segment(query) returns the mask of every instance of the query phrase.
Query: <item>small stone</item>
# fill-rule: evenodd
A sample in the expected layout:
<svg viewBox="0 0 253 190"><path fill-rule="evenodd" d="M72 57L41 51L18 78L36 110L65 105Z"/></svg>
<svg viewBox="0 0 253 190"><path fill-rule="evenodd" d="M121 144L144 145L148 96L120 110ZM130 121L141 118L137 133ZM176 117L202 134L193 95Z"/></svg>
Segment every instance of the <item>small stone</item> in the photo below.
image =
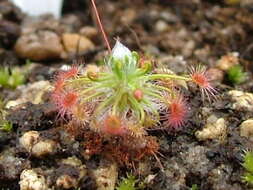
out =
<svg viewBox="0 0 253 190"><path fill-rule="evenodd" d="M168 30L168 25L165 21L161 20L158 20L155 25L155 30L160 33L165 32Z"/></svg>
<svg viewBox="0 0 253 190"><path fill-rule="evenodd" d="M27 152L30 152L33 156L37 157L41 157L55 153L58 147L57 148L57 144L55 141L48 139L40 139L40 134L36 131L29 131L25 133L24 134L19 140L20 144L25 148Z"/></svg>
<svg viewBox="0 0 253 190"><path fill-rule="evenodd" d="M83 52L91 50L93 50L95 47L92 41L85 37L78 34L70 33L66 33L62 35L62 39L64 47L67 52L68 53L72 53Z"/></svg>
<svg viewBox="0 0 253 190"><path fill-rule="evenodd" d="M97 186L97 190L114 190L115 188L116 181L118 176L118 170L117 165L116 163L112 163L108 161L103 160L98 168L91 171L94 178L96 182Z"/></svg>
<svg viewBox="0 0 253 190"><path fill-rule="evenodd" d="M57 148L57 143L55 141L48 139L44 140L41 140L33 146L31 151L34 156L37 157L41 157L52 154L55 152L56 152Z"/></svg>
<svg viewBox="0 0 253 190"><path fill-rule="evenodd" d="M45 30L54 32L58 34L63 33L65 30L63 26L59 21L59 19L54 18L53 15L52 15L46 14L48 15L42 15L38 17L25 17L23 21L22 22L22 35L33 33L35 33L38 31L45 31Z"/></svg>
<svg viewBox="0 0 253 190"><path fill-rule="evenodd" d="M83 165L82 164L81 160L78 159L78 158L74 156L75 157L68 157L67 159L63 159L62 162L64 164L78 167L79 166Z"/></svg>
<svg viewBox="0 0 253 190"><path fill-rule="evenodd" d="M123 26L124 25L131 25L136 18L137 14L137 13L134 9L130 8L128 8L121 12L122 14L120 18L120 20Z"/></svg>
<svg viewBox="0 0 253 190"><path fill-rule="evenodd" d="M182 50L182 54L185 56L183 57L188 57L192 55L193 51L194 50L196 46L196 42L194 40L190 40L186 42L183 49Z"/></svg>
<svg viewBox="0 0 253 190"><path fill-rule="evenodd" d="M224 71L227 71L228 70L233 66L237 64L239 64L239 57L238 59L239 54L236 52L232 52L234 53L230 53L221 57L219 61L218 59L217 66L218 68Z"/></svg>
<svg viewBox="0 0 253 190"><path fill-rule="evenodd" d="M85 26L81 28L79 32L82 36L84 36L90 39L94 39L98 34L98 32L96 28L91 26Z"/></svg>
<svg viewBox="0 0 253 190"><path fill-rule="evenodd" d="M167 11L164 11L160 13L160 17L164 20L171 23L175 23L180 22L180 20L177 15L176 15L171 12Z"/></svg>
<svg viewBox="0 0 253 190"><path fill-rule="evenodd" d="M66 165L71 166L72 170L75 170L78 175L71 175L72 172L65 172L57 178L56 183L57 187L65 189L76 188L77 188L80 181L87 173L87 171L86 166L82 164L81 159L80 161L77 157L73 156L66 159L64 159L60 162L64 165L60 166L63 168L59 168L59 171L65 171L60 169L65 168L68 166Z"/></svg>
<svg viewBox="0 0 253 190"><path fill-rule="evenodd" d="M253 94L241 91L236 90L232 90L228 92L228 94L231 98L233 102L231 108L232 106L232 109L240 111L253 111Z"/></svg>
<svg viewBox="0 0 253 190"><path fill-rule="evenodd" d="M20 96L18 99L7 102L6 107L6 108L10 108L27 102L30 102L34 104L39 104L43 102L43 97L45 93L49 92L49 91L52 87L49 81L39 81L31 84L26 85L18 87L18 91L19 90L21 95Z"/></svg>
<svg viewBox="0 0 253 190"><path fill-rule="evenodd" d="M64 25L64 31L66 32L70 32L77 31L82 26L82 22L81 17L76 14L64 14L60 20L60 24L62 28Z"/></svg>
<svg viewBox="0 0 253 190"><path fill-rule="evenodd" d="M38 142L39 138L39 134L40 135L38 131L29 131L25 133L24 134L19 140L20 144L28 151L32 151L31 150L34 144Z"/></svg>
<svg viewBox="0 0 253 190"><path fill-rule="evenodd" d="M60 58L61 53L63 52L63 48L61 44L60 39L57 34L51 31L45 31L39 31L36 33L31 33L23 35L18 39L15 45L15 50L19 57L26 59L29 59L35 61L42 61Z"/></svg>
<svg viewBox="0 0 253 190"><path fill-rule="evenodd" d="M195 133L195 136L201 141L211 139L217 139L222 141L226 138L227 132L227 126L224 118L220 118L215 122L211 123L207 123L205 127L200 131L200 130Z"/></svg>
<svg viewBox="0 0 253 190"><path fill-rule="evenodd" d="M249 119L247 120L242 122L240 126L240 134L241 136L249 138L252 142L253 140L253 119Z"/></svg>
<svg viewBox="0 0 253 190"><path fill-rule="evenodd" d="M211 115L206 119L206 123L209 124L215 123L218 119L215 115Z"/></svg>
<svg viewBox="0 0 253 190"><path fill-rule="evenodd" d="M21 173L20 178L20 183L19 181L20 186L20 190L50 190L47 185L46 182L46 180L44 176L37 174L34 170L30 169L31 170L25 170Z"/></svg>

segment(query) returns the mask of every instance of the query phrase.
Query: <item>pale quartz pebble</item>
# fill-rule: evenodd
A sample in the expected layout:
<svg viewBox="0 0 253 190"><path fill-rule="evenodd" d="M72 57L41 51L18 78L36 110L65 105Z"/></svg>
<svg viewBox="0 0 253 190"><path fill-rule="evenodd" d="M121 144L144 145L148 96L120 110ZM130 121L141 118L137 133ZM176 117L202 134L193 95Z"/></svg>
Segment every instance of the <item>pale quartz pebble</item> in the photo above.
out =
<svg viewBox="0 0 253 190"><path fill-rule="evenodd" d="M203 129L196 132L195 135L198 138L196 139L203 141L201 140L216 139L221 140L221 141L225 139L227 134L227 126L224 118L218 118L216 122L212 123L207 123L205 127Z"/></svg>
<svg viewBox="0 0 253 190"><path fill-rule="evenodd" d="M81 166L82 164L81 159L80 161L77 157L73 156L74 157L68 157L67 159L63 159L61 162L64 164L74 166Z"/></svg>
<svg viewBox="0 0 253 190"><path fill-rule="evenodd" d="M210 115L206 120L207 123L209 124L214 123L218 120L217 116L213 115Z"/></svg>
<svg viewBox="0 0 253 190"><path fill-rule="evenodd" d="M57 143L55 141L48 139L44 140L42 140L35 144L34 145L32 149L32 154L37 157L42 157L46 155L53 154L57 149Z"/></svg>
<svg viewBox="0 0 253 190"><path fill-rule="evenodd" d="M249 119L247 120L242 122L240 126L240 135L244 137L246 137L253 141L253 119Z"/></svg>
<svg viewBox="0 0 253 190"><path fill-rule="evenodd" d="M22 137L20 137L19 142L26 150L36 157L43 157L43 156L55 153L57 149L57 144L55 141L48 139L42 140L39 138L40 136L39 132L35 131L29 131L25 133L24 133Z"/></svg>
<svg viewBox="0 0 253 190"><path fill-rule="evenodd" d="M20 180L19 184L20 186L20 190L50 190L47 185L46 182L45 177L36 173L34 170L30 169L31 170L23 170L20 176Z"/></svg>
<svg viewBox="0 0 253 190"><path fill-rule="evenodd" d="M118 168L116 163L115 162L103 161L102 161L97 169L92 170L91 173L96 182L97 186L97 190L114 190L115 188L116 181L118 177Z"/></svg>
<svg viewBox="0 0 253 190"><path fill-rule="evenodd" d="M28 102L30 102L34 104L39 104L43 102L43 95L48 92L52 89L52 86L49 81L38 81L30 84L19 86L17 89L21 91L21 95L15 100L8 101L5 107L9 109L9 108L14 107L21 104Z"/></svg>
<svg viewBox="0 0 253 190"><path fill-rule="evenodd" d="M58 177L56 181L56 186L64 189L77 188L78 185L80 180L87 174L87 170L85 165L82 164L81 159L80 161L77 157L73 156L74 157L68 157L67 159L63 159L61 162L62 164L69 165L75 167L78 171L79 175L78 177L74 177L67 174L64 174Z"/></svg>
<svg viewBox="0 0 253 190"><path fill-rule="evenodd" d="M160 33L165 32L168 30L168 25L165 21L161 20L158 20L155 24L155 30Z"/></svg>
<svg viewBox="0 0 253 190"><path fill-rule="evenodd" d="M157 175L158 174L150 174L144 179L146 180L144 180L146 184L151 184L154 180Z"/></svg>
<svg viewBox="0 0 253 190"><path fill-rule="evenodd" d="M112 57L116 59L125 59L123 58L127 57L131 58L131 51L125 46L117 40L115 45L113 49L112 50Z"/></svg>
<svg viewBox="0 0 253 190"><path fill-rule="evenodd" d="M241 91L236 90L232 90L228 92L228 94L231 98L233 102L232 105L232 109L238 110L239 111L243 110L248 111L253 111L253 94Z"/></svg>
<svg viewBox="0 0 253 190"><path fill-rule="evenodd" d="M20 137L19 142L28 152L31 151L31 150L35 143L36 144L38 142L39 138L39 132L37 131L29 131L25 133L24 133L22 137Z"/></svg>
<svg viewBox="0 0 253 190"><path fill-rule="evenodd" d="M232 67L237 64L239 64L239 53L237 52L234 52L230 53L221 57L218 61L217 63L217 67L222 70L225 71L229 70Z"/></svg>

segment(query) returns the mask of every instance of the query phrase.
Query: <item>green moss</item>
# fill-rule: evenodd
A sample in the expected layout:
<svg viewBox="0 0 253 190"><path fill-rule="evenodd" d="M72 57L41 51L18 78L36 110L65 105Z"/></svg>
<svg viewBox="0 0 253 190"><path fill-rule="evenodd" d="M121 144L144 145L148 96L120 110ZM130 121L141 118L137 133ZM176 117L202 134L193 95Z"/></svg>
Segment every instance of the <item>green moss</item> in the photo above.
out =
<svg viewBox="0 0 253 190"><path fill-rule="evenodd" d="M0 85L4 87L8 86L8 81L10 76L9 69L6 67L2 68L0 68Z"/></svg>
<svg viewBox="0 0 253 190"><path fill-rule="evenodd" d="M21 72L23 71L18 67L15 67L11 69L10 69L7 67L4 67L0 68L0 86L4 87L5 88L11 88L15 89L18 86L24 84L25 80L25 72Z"/></svg>
<svg viewBox="0 0 253 190"><path fill-rule="evenodd" d="M193 184L190 190L198 190L198 186L195 184Z"/></svg>
<svg viewBox="0 0 253 190"><path fill-rule="evenodd" d="M245 169L246 171L243 176L243 181L250 185L253 185L253 151L247 151L244 156L244 161L242 165Z"/></svg>
<svg viewBox="0 0 253 190"><path fill-rule="evenodd" d="M13 126L12 123L8 122L10 121L3 120L1 121L0 122L0 130L2 130L8 132L12 131Z"/></svg>
<svg viewBox="0 0 253 190"><path fill-rule="evenodd" d="M240 65L236 65L232 67L227 71L227 77L228 81L232 83L233 84L239 84L245 81L246 77L246 73L243 70L242 66Z"/></svg>
<svg viewBox="0 0 253 190"><path fill-rule="evenodd" d="M127 177L122 179L122 180L119 184L119 186L115 189L118 190L137 190L135 187L135 185L137 182L136 178L132 175L128 175Z"/></svg>

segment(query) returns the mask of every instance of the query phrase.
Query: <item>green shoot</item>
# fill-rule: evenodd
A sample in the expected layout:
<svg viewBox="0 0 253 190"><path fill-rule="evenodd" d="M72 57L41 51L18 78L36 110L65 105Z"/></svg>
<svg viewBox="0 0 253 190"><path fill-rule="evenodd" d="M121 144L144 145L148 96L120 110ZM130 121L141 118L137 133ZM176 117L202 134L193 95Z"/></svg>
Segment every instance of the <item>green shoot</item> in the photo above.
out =
<svg viewBox="0 0 253 190"><path fill-rule="evenodd" d="M245 81L246 77L246 73L243 70L242 66L240 65L236 65L232 67L227 71L227 77L228 81L232 83L233 84L239 84Z"/></svg>
<svg viewBox="0 0 253 190"><path fill-rule="evenodd" d="M198 190L198 186L195 184L193 184L190 190Z"/></svg>
<svg viewBox="0 0 253 190"><path fill-rule="evenodd" d="M134 177L136 176L131 175L127 175L127 177L122 179L122 180L119 184L119 186L115 189L118 190L137 190L135 187L135 186L137 182L136 178Z"/></svg>
<svg viewBox="0 0 253 190"><path fill-rule="evenodd" d="M11 69L10 69L7 67L4 67L0 68L0 86L4 87L5 88L10 88L14 89L18 86L24 84L25 80L25 74L19 67L15 67Z"/></svg>
<svg viewBox="0 0 253 190"><path fill-rule="evenodd" d="M13 126L12 123L8 122L10 121L3 120L1 121L0 122L0 130L7 132L8 132L12 131Z"/></svg>
<svg viewBox="0 0 253 190"><path fill-rule="evenodd" d="M246 171L243 177L243 181L250 185L253 185L253 151L246 151L245 155L244 156L244 161L242 165L245 169Z"/></svg>

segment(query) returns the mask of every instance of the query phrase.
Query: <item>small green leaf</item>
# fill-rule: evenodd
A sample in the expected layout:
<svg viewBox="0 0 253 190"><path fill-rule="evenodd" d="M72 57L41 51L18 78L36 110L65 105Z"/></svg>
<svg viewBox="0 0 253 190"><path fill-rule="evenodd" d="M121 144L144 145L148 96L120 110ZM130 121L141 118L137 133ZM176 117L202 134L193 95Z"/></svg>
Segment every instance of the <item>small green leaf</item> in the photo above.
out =
<svg viewBox="0 0 253 190"><path fill-rule="evenodd" d="M193 184L190 190L198 190L198 186L195 184Z"/></svg>
<svg viewBox="0 0 253 190"><path fill-rule="evenodd" d="M246 73L243 70L242 66L240 65L236 65L232 67L228 70L227 75L228 80L233 84L239 84L245 81L246 77Z"/></svg>
<svg viewBox="0 0 253 190"><path fill-rule="evenodd" d="M244 182L250 184L248 185L253 185L253 175L249 173L245 173L243 177L243 180Z"/></svg>
<svg viewBox="0 0 253 190"><path fill-rule="evenodd" d="M244 163L242 164L245 169L249 172L253 174L253 152L249 151L247 151L244 157Z"/></svg>
<svg viewBox="0 0 253 190"><path fill-rule="evenodd" d="M7 67L3 67L5 68L0 68L0 85L4 87L8 86L8 83L10 75L9 71Z"/></svg>
<svg viewBox="0 0 253 190"><path fill-rule="evenodd" d="M242 178L244 182L248 183L249 185L253 185L253 152L251 151L246 151L244 157L244 161L242 165L246 170L246 171Z"/></svg>
<svg viewBox="0 0 253 190"><path fill-rule="evenodd" d="M7 121L2 121L2 123L0 125L0 130L2 130L8 132L12 131L13 126L12 123L11 123Z"/></svg>
<svg viewBox="0 0 253 190"><path fill-rule="evenodd" d="M135 185L137 182L137 181L133 175L128 175L127 178L123 178L119 185L116 189L119 190L136 190Z"/></svg>
<svg viewBox="0 0 253 190"><path fill-rule="evenodd" d="M5 88L13 88L13 89L20 85L22 85L25 81L25 73L21 71L21 69L17 67L11 68L10 69L7 67L3 67L1 68L0 69L0 86L4 87Z"/></svg>

